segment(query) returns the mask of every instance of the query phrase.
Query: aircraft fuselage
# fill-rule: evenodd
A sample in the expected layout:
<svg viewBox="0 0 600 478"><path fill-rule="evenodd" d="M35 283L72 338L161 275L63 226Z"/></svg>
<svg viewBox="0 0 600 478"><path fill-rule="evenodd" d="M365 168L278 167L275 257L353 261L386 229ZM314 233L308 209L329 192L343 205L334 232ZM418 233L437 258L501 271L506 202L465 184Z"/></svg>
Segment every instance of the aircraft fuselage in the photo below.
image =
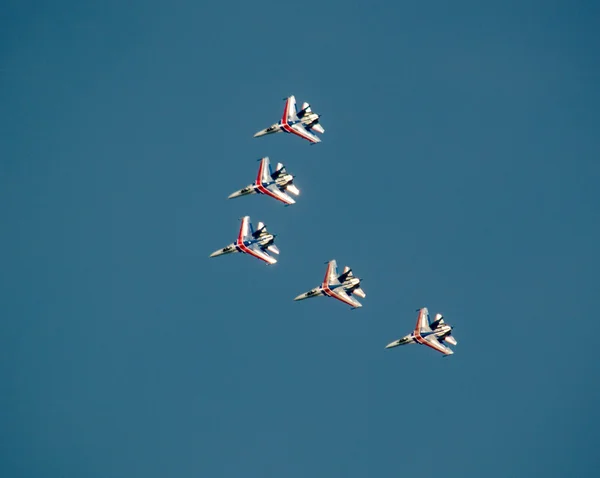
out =
<svg viewBox="0 0 600 478"><path fill-rule="evenodd" d="M257 243L261 248L265 248L274 242L275 236L272 234L268 233L263 235L256 239L248 240L239 242L239 240L221 249L214 252L210 257L214 257L225 254L241 252L246 252L249 247Z"/></svg>
<svg viewBox="0 0 600 478"><path fill-rule="evenodd" d="M431 335L435 335L438 339L443 340L443 338L451 334L452 326L445 324L440 324L435 330L428 332L420 332L420 338L424 339ZM413 332L405 336L400 339L389 344L385 348L392 348L397 346L410 344L415 343L420 343L415 336L415 332Z"/></svg>
<svg viewBox="0 0 600 478"><path fill-rule="evenodd" d="M329 285L323 284L305 293L298 296L293 300L300 300L309 298L321 295L327 296L328 295L326 290L327 288L330 292L339 288L343 288L349 293L360 285L360 279L356 277L350 277L342 283Z"/></svg>

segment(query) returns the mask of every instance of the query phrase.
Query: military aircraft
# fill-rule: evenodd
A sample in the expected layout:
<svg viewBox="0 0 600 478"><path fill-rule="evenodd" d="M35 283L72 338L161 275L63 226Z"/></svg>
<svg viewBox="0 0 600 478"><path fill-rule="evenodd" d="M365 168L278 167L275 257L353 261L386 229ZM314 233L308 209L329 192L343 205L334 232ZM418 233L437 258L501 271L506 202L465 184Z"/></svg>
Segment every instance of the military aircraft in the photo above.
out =
<svg viewBox="0 0 600 478"><path fill-rule="evenodd" d="M308 103L303 103L301 111L297 111L295 98L293 95L285 99L286 101L282 117L280 121L267 128L256 133L253 137L260 137L269 134L284 132L295 134L309 141L314 144L322 141L314 132L325 133L324 129L319 123L320 116L312 111Z"/></svg>
<svg viewBox="0 0 600 478"><path fill-rule="evenodd" d="M249 254L267 263L267 265L275 264L278 261L267 252L268 251L275 254L279 254L279 250L274 244L275 235L271 234L267 231L266 227L262 222L258 222L256 232L253 228L248 215L242 218L241 227L236 242L229 245L212 253L209 257L214 257L225 254L240 252Z"/></svg>
<svg viewBox="0 0 600 478"><path fill-rule="evenodd" d="M286 193L286 191L298 196L300 192L293 183L294 176L288 174L284 165L278 162L274 172L272 171L269 158L264 156L261 161L255 182L242 189L231 194L228 199L251 194L264 194L274 198L282 202L287 205L294 204L295 200Z"/></svg>
<svg viewBox="0 0 600 478"><path fill-rule="evenodd" d="M416 343L428 346L446 355L452 355L454 351L442 343L445 342L453 345L457 345L455 338L451 335L453 327L445 323L442 314L436 314L434 322L430 323L428 309L424 308L418 310L419 313L414 331L408 335L387 345L386 348L391 348L402 345Z"/></svg>
<svg viewBox="0 0 600 478"><path fill-rule="evenodd" d="M332 260L327 263L327 269L322 284L315 288L307 292L296 297L296 301L319 296L322 295L332 297L350 305L353 309L363 306L353 295L363 298L367 296L360 286L361 280L353 275L352 271L349 267L345 267L342 274L338 276L337 269L337 264L335 260Z"/></svg>

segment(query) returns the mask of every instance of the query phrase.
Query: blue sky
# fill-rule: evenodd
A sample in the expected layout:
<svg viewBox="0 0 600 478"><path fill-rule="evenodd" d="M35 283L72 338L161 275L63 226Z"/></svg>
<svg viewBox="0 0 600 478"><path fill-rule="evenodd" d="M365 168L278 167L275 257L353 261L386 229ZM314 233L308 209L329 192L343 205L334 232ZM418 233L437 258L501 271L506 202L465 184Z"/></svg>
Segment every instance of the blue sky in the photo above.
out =
<svg viewBox="0 0 600 478"><path fill-rule="evenodd" d="M431 2L341 2L260 4L245 2L75 2L7 2L0 20L0 210L3 229L0 299L0 475L8 477L303 477L428 476L464 477L596 476L598 466L600 367L596 352L600 228L598 110L598 6L593 2ZM253 181L260 156L285 163L303 194L289 209L263 196L226 200L227 195ZM243 214L264 222L277 237L281 260L272 268L243 255L208 258L209 253L233 240ZM384 350L385 345L411 331L421 306L444 313L458 340L455 355L446 359L420 346ZM317 299L296 303L291 298L319 284L327 261L334 258L364 279L364 308L353 311L333 300ZM322 114L323 142L315 147L289 134L254 139L251 135L280 118L284 97L293 94Z"/></svg>

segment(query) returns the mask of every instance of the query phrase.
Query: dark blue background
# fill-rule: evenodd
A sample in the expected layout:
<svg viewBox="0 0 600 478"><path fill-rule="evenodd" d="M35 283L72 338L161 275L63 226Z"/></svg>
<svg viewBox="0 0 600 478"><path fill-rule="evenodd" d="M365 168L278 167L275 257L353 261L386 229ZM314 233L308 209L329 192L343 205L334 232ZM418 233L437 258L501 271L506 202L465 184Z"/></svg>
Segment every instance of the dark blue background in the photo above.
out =
<svg viewBox="0 0 600 478"><path fill-rule="evenodd" d="M449 2L212 2L184 1L80 2L8 1L0 14L0 213L2 218L0 304L0 475L7 477L363 477L367 476L524 477L596 476L600 391L597 359L600 219L598 5L592 1ZM207 257L236 237L240 217L247 214L279 235L280 261L271 268L247 256ZM421 306L444 313L459 343L449 359L417 345L386 351L383 346L411 331ZM353 311L337 301L320 299L296 303L291 298L317 285L333 257L364 279L364 308ZM266 197L225 198L254 179L261 155L286 164L302 193L289 209ZM323 143L313 146L289 134L253 139L251 135L280 118L284 97L293 94L323 115Z"/></svg>

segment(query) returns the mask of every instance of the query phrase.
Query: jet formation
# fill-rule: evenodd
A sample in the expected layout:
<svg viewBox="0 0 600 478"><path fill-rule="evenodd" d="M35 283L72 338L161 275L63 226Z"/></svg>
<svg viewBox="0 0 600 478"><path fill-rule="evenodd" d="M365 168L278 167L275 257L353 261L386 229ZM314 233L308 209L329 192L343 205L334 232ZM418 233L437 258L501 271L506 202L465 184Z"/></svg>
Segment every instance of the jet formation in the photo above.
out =
<svg viewBox="0 0 600 478"><path fill-rule="evenodd" d="M269 156L261 158L256 178L253 183L229 195L228 199L255 194L268 196L288 206L297 203L290 195L298 196L301 192L294 184L294 176L288 173L284 165L278 162L274 170L271 166ZM325 275L322 282L316 287L293 298L298 301L321 296L333 298L348 305L353 309L361 308L362 304L355 297L365 298L366 294L361 287L361 279L355 276L349 266L344 267L343 272L338 275L336 260L330 260L327 264ZM210 257L240 252L256 258L271 266L278 261L273 255L279 255L279 249L274 244L276 235L270 233L263 222L258 222L255 230L248 215L241 218L241 225L236 241L212 253ZM304 102L299 112L296 107L296 100L293 95L285 99L285 105L281 120L267 128L257 132L253 137L260 137L271 134L284 132L293 134L314 144L322 141L315 133L323 134L325 130L319 123L320 115L313 112L309 104ZM447 356L454 353L448 345L458 345L452 334L453 327L445 322L441 313L436 314L434 322L430 322L428 308L421 308L413 332L387 345L386 349L414 343L427 346Z"/></svg>

